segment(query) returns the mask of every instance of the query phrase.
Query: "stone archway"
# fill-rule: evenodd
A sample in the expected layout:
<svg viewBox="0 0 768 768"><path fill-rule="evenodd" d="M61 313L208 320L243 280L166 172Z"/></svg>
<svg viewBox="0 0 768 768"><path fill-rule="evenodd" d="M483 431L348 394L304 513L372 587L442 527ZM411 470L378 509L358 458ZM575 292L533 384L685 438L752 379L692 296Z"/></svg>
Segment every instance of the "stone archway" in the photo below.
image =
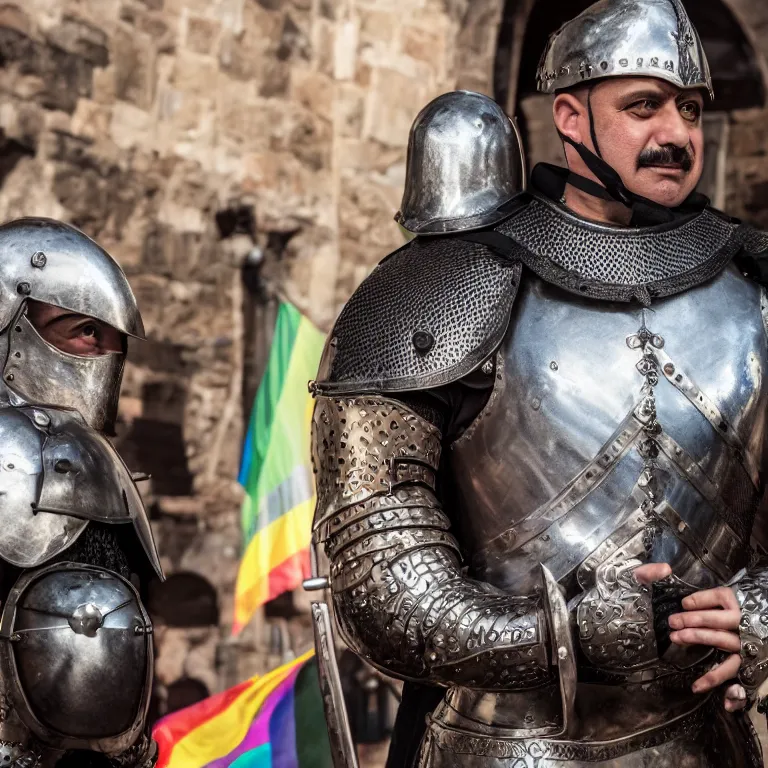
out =
<svg viewBox="0 0 768 768"><path fill-rule="evenodd" d="M756 42L762 38L753 32L768 25L768 11L756 11L740 0L730 0L733 7L722 0L713 0L707 3L690 1L686 4L693 22L702 38L712 69L716 99L706 118L707 164L700 188L719 206L725 205L727 181L726 159L732 144L729 137L733 113L745 110L763 110L766 104L766 51L761 50ZM551 98L536 94L536 70L549 35L565 22L590 6L594 0L505 0L500 22L494 72L494 96L508 111L516 115L521 127L530 165L543 161L563 164L562 147L551 122ZM748 22L751 29L751 35L745 26ZM752 18L757 13L765 18Z"/></svg>

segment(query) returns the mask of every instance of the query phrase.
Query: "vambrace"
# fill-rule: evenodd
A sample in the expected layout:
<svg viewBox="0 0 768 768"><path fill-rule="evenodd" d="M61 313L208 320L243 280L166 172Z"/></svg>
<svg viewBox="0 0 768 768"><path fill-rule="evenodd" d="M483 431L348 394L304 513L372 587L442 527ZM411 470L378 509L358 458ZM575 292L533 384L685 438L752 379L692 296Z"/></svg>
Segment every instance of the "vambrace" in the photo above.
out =
<svg viewBox="0 0 768 768"><path fill-rule="evenodd" d="M318 499L314 530L315 540L323 543L330 562L331 586L338 622L349 646L387 672L403 678L492 690L524 689L545 684L553 679L545 612L541 596L514 596L463 575L458 544L450 532L450 523L436 498L435 485L442 439L439 430L400 403L382 398L362 397L338 399L320 397L316 405L313 422L313 453Z"/></svg>
<svg viewBox="0 0 768 768"><path fill-rule="evenodd" d="M739 680L747 692L749 699L754 699L757 690L768 677L768 568L763 560L758 568L749 571L746 576L737 582L734 587L742 612L741 622L739 628L742 662L739 674Z"/></svg>

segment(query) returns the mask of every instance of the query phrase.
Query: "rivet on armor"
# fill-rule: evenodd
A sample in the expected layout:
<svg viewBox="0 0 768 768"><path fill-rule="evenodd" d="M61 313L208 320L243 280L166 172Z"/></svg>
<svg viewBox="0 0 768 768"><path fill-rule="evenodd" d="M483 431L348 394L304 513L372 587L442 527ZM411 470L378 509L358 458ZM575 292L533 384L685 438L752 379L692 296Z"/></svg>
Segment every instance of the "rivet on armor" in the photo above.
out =
<svg viewBox="0 0 768 768"><path fill-rule="evenodd" d="M678 532L683 533L686 529L687 527L686 523L681 521L678 525Z"/></svg>
<svg viewBox="0 0 768 768"><path fill-rule="evenodd" d="M559 368L558 364L556 361L552 361L550 364L550 369L553 371L557 371Z"/></svg>
<svg viewBox="0 0 768 768"><path fill-rule="evenodd" d="M481 370L485 375L489 375L493 373L494 368L492 360L487 360L482 366Z"/></svg>
<svg viewBox="0 0 768 768"><path fill-rule="evenodd" d="M17 286L17 293L24 296L28 296L31 292L31 285L27 282L20 282Z"/></svg>
<svg viewBox="0 0 768 768"><path fill-rule="evenodd" d="M675 372L675 366L671 363L666 363L663 368L664 372L667 376L672 376Z"/></svg>
<svg viewBox="0 0 768 768"><path fill-rule="evenodd" d="M748 656L753 658L757 656L760 651L754 643L747 643L744 647L745 652Z"/></svg>
<svg viewBox="0 0 768 768"><path fill-rule="evenodd" d="M654 335L651 340L653 346L658 349L662 349L665 345L665 341L663 337L659 335Z"/></svg>
<svg viewBox="0 0 768 768"><path fill-rule="evenodd" d="M66 459L60 459L55 462L54 467L55 472L62 474L66 474L72 470L72 465L70 461Z"/></svg>
<svg viewBox="0 0 768 768"><path fill-rule="evenodd" d="M418 354L425 355L434 347L435 340L431 333L424 331L416 331L413 335L412 342Z"/></svg>
<svg viewBox="0 0 768 768"><path fill-rule="evenodd" d="M6 376L6 380L8 381L12 381L14 380L14 376L13 374L9 374Z"/></svg>
<svg viewBox="0 0 768 768"><path fill-rule="evenodd" d="M605 71L608 69L608 65L609 66L607 61L602 61L600 64L600 66L603 71Z"/></svg>
<svg viewBox="0 0 768 768"><path fill-rule="evenodd" d="M625 67L626 67L630 64L629 63L628 59L624 58L621 58L619 61L620 66Z"/></svg>
<svg viewBox="0 0 768 768"><path fill-rule="evenodd" d="M50 425L50 417L44 412L35 410L33 414L33 419L36 424L44 427Z"/></svg>
<svg viewBox="0 0 768 768"><path fill-rule="evenodd" d="M43 252L39 251L32 255L31 259L31 263L33 267L40 269L44 268L46 264L47 260L46 256Z"/></svg>
<svg viewBox="0 0 768 768"><path fill-rule="evenodd" d="M762 623L768 625L768 614L762 614L760 617L761 624Z"/></svg>
<svg viewBox="0 0 768 768"><path fill-rule="evenodd" d="M533 409L534 410L538 411L540 409L541 405L541 400L538 398L534 398L532 401L531 405Z"/></svg>
<svg viewBox="0 0 768 768"><path fill-rule="evenodd" d="M101 628L104 618L99 608L94 603L86 603L78 606L74 611L68 622L74 632L91 637L95 636L99 628Z"/></svg>

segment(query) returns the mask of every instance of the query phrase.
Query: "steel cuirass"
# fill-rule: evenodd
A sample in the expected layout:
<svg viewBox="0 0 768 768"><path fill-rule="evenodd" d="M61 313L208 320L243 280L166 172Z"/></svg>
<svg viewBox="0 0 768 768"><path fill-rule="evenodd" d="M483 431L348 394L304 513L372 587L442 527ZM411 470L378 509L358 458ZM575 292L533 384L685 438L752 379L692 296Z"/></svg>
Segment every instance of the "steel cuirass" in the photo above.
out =
<svg viewBox="0 0 768 768"><path fill-rule="evenodd" d="M545 198L533 197L523 209L491 231L411 244L383 262L347 304L334 329L315 385L314 449L319 491L314 535L330 560L330 583L341 634L350 646L390 674L446 686L446 697L430 718L421 751L420 767L541 768L676 766L760 765L745 718L725 714L717 696L694 696L689 686L715 659L710 651L670 644L664 616L679 609L679 599L696 590L736 582L745 617L742 627L757 679L763 666L768 609L762 572L750 570L750 533L764 486L768 350L765 290L744 275L751 251L766 250L765 238L710 209L661 227L629 230L587 223ZM469 372L488 380L490 396L459 439L447 444L415 393L438 393L463 381ZM671 563L674 575L651 590L634 582L631 569L648 560ZM463 269L473 278L465 284L451 277Z"/></svg>

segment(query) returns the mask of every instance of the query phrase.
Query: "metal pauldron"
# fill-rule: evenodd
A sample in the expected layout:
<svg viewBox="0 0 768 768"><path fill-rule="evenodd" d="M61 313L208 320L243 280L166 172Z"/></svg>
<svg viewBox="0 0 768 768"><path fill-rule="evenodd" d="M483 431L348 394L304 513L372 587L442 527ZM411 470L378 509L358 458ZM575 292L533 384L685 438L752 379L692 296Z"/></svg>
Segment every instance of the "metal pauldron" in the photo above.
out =
<svg viewBox="0 0 768 768"><path fill-rule="evenodd" d="M739 628L742 662L739 674L739 679L751 698L755 696L757 690L768 677L768 569L750 573L735 585L736 595L741 607L742 615Z"/></svg>
<svg viewBox="0 0 768 768"><path fill-rule="evenodd" d="M338 623L348 645L376 665L400 677L443 684L492 689L528 688L547 683L553 678L544 605L539 595L517 597L464 576L457 542L450 532L450 523L435 495L435 480L440 458L440 431L400 403L382 398L359 397L340 399L319 398L313 420L313 455L317 477L318 505L315 526L316 540L323 542L330 561L331 583Z"/></svg>
<svg viewBox="0 0 768 768"><path fill-rule="evenodd" d="M585 594L577 609L577 618L581 648L588 660L598 668L620 671L628 671L656 661L658 657L653 618L652 592L650 587L639 584L634 577L634 569L641 564L639 560L632 559L617 564L607 563L599 567L596 573L596 585Z"/></svg>

